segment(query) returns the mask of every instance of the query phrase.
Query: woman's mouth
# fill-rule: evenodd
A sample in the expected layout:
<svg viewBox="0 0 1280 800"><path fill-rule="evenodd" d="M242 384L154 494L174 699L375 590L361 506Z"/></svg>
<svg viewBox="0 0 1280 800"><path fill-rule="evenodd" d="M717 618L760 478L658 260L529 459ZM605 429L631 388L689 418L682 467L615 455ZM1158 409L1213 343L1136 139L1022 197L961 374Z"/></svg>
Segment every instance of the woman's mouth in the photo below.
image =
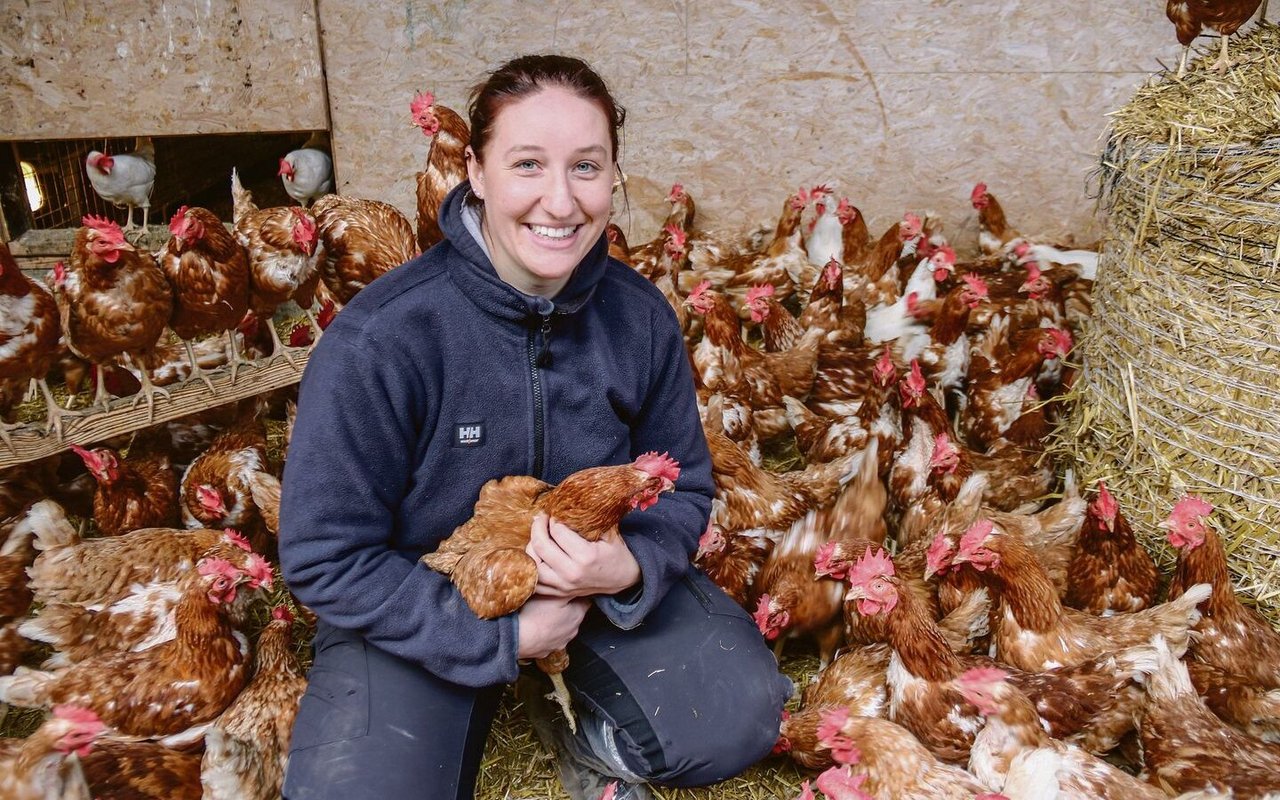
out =
<svg viewBox="0 0 1280 800"><path fill-rule="evenodd" d="M566 226L548 226L531 224L527 226L535 235L543 238L553 240L564 240L569 238L575 234L581 226L580 225Z"/></svg>

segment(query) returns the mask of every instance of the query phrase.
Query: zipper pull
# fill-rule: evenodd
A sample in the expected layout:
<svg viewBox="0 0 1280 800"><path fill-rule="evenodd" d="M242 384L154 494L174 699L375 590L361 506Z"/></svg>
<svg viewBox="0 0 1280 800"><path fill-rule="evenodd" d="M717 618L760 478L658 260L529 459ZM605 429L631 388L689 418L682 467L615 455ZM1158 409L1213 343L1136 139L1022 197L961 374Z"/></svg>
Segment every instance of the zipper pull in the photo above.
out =
<svg viewBox="0 0 1280 800"><path fill-rule="evenodd" d="M541 317L540 336L541 334L541 346L535 360L536 365L541 368L551 367L552 361L552 355L550 349L551 315L548 314Z"/></svg>

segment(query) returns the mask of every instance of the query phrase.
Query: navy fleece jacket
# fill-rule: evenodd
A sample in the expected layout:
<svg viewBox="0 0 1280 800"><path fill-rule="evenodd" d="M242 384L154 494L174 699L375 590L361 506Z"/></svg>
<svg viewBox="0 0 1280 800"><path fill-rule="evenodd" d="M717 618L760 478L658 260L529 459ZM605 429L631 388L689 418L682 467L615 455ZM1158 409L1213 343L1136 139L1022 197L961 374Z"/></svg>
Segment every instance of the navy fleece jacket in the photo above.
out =
<svg viewBox="0 0 1280 800"><path fill-rule="evenodd" d="M516 616L478 620L448 579L417 562L470 516L483 482L508 475L528 473L554 484L581 468L627 463L646 451L670 452L682 469L675 489L646 511L633 511L622 520L621 534L641 567L643 589L625 603L603 596L595 602L613 623L625 629L637 625L689 567L689 557L708 518L713 487L709 455L698 416L689 364L674 313L660 292L637 272L608 257L603 236L553 301L522 294L499 278L482 249L464 227L461 208L470 188L465 182L447 197L440 214L446 241L377 279L343 308L318 343L302 379L298 413L284 474L279 549L285 580L298 598L331 625L360 633L372 644L458 684L477 687L512 681L518 676Z"/></svg>

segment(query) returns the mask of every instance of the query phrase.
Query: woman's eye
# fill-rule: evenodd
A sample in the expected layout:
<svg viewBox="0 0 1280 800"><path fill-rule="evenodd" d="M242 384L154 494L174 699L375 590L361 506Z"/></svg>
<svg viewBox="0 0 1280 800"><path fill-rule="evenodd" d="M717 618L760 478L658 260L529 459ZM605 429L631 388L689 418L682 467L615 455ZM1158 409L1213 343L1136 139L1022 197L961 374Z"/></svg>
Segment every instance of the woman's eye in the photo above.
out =
<svg viewBox="0 0 1280 800"><path fill-rule="evenodd" d="M576 173L586 175L593 174L600 169L593 163L584 161L576 164L574 168Z"/></svg>
<svg viewBox="0 0 1280 800"><path fill-rule="evenodd" d="M527 159L519 162L515 165L517 169L526 171L535 169L537 165L535 161Z"/></svg>

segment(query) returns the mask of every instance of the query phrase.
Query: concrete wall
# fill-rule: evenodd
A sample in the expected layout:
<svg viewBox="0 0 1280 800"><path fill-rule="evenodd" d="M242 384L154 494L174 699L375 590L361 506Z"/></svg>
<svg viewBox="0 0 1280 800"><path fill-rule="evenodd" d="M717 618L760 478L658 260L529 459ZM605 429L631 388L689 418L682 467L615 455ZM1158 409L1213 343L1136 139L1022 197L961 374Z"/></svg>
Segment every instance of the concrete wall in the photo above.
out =
<svg viewBox="0 0 1280 800"><path fill-rule="evenodd" d="M1096 232L1085 176L1094 165L1106 112L1122 104L1149 73L1176 60L1180 48L1159 4L1147 0L1078 0L1074 4L1004 0L861 0L857 2L709 0L636 4L617 0L555 0L530 4L487 0L413 0L376 4L347 0L169 3L130 1L88 11L78 4L39 3L0 15L1 130L23 138L324 127L314 15L318 11L339 191L389 201L413 215L413 174L424 164L428 142L407 120L413 91L430 88L443 104L462 110L468 89L486 70L519 53L554 50L583 56L601 71L629 112L622 165L630 178L630 239L642 242L655 234L670 183L681 180L697 200L703 227L737 230L774 218L785 194L797 186L829 181L861 207L876 233L908 208L937 210L956 239L972 234L969 188L984 179L1023 231L1090 239Z"/></svg>

